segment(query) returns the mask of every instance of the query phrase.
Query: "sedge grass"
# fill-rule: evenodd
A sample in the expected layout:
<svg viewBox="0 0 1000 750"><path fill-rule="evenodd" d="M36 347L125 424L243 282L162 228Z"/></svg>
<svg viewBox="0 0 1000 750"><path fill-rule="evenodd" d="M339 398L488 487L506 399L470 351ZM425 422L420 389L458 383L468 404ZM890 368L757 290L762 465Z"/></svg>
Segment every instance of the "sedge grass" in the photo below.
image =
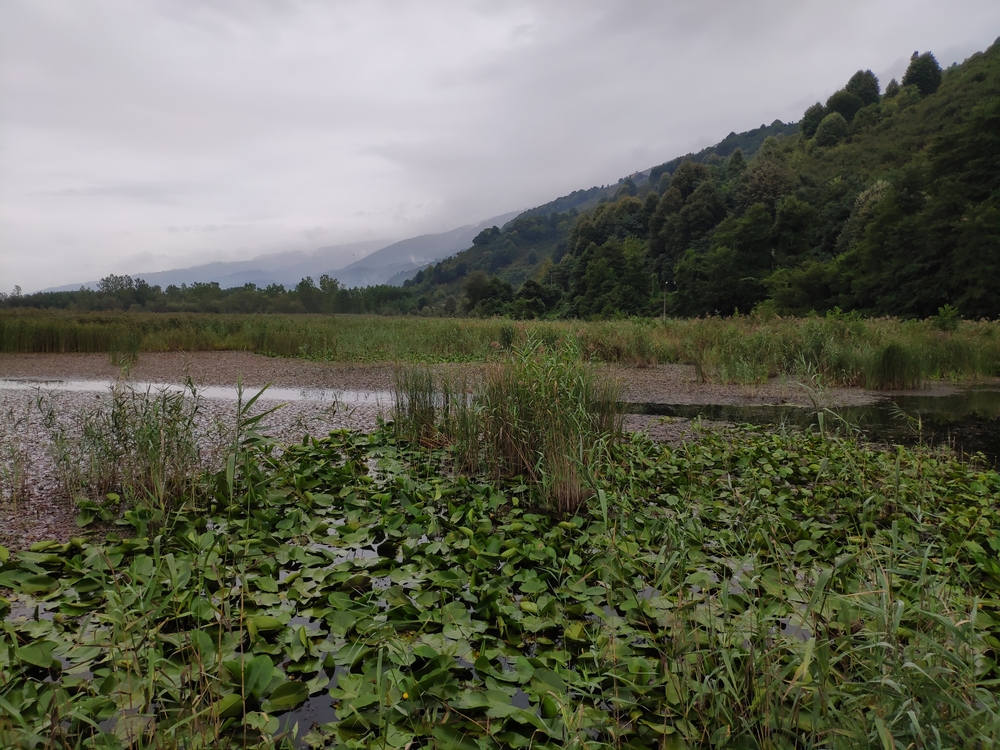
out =
<svg viewBox="0 0 1000 750"><path fill-rule="evenodd" d="M703 381L755 384L774 377L797 377L803 364L819 373L828 384L903 389L929 379L966 380L1000 375L1000 323L955 321L944 331L937 320L864 319L836 312L824 316L800 319L760 316L684 320L562 321L517 322L500 319L457 319L347 315L236 315L133 313L85 313L7 310L0 313L0 352L99 352L109 354L115 362L131 360L145 351L194 351L239 350L328 361L426 363L499 361L507 351L535 340L549 346L572 344L593 361L645 367L660 363L691 363Z"/></svg>
<svg viewBox="0 0 1000 750"><path fill-rule="evenodd" d="M482 471L495 478L523 477L537 487L544 506L558 514L571 514L591 492L588 474L609 443L621 437L620 388L616 382L598 376L571 343L549 348L538 341L529 341L498 362L488 365L478 382L470 389L464 381L460 386L436 378L427 368L403 368L397 371L394 393L393 422L396 436L428 447L452 445L457 468L474 473Z"/></svg>

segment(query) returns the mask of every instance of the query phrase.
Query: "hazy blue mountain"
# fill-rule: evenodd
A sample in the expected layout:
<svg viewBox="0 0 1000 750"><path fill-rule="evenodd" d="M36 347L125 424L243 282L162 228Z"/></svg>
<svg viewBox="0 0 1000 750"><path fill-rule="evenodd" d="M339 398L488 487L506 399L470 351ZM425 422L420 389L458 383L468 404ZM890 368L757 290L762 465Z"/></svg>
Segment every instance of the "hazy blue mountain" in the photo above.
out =
<svg viewBox="0 0 1000 750"><path fill-rule="evenodd" d="M471 246L473 238L485 228L493 226L501 227L520 213L515 211L488 219L477 224L460 227L443 233L423 235L388 245L342 268L327 271L328 275L337 278L344 287L360 287L388 283L399 285L414 274L421 268L457 253Z"/></svg>
<svg viewBox="0 0 1000 750"><path fill-rule="evenodd" d="M238 287L251 282L262 288L270 284L293 285L308 275L316 278L336 264L342 264L345 258L365 256L385 245L385 240L370 241L325 247L310 251L294 251L260 255L246 261L216 262L190 267L164 271L129 273L135 279L144 279L147 283L165 288L170 285L218 282L222 288ZM98 281L92 281L56 287L42 291L72 291L81 287L96 288Z"/></svg>
<svg viewBox="0 0 1000 750"><path fill-rule="evenodd" d="M472 225L467 225L441 233L423 235L386 245L385 239L326 247L311 251L300 251L265 254L243 261L217 262L173 270L128 274L163 289L170 285L217 282L223 288L241 287L250 282L260 287L276 284L291 287L307 276L317 281L324 273L336 278L346 287L358 287L387 283L392 278L399 277L398 284L426 265L445 258L469 247L474 237L484 228L495 225L501 226L519 213L512 212ZM41 291L74 291L82 287L97 288L98 280L45 289ZM343 266L344 258L353 256L359 259Z"/></svg>

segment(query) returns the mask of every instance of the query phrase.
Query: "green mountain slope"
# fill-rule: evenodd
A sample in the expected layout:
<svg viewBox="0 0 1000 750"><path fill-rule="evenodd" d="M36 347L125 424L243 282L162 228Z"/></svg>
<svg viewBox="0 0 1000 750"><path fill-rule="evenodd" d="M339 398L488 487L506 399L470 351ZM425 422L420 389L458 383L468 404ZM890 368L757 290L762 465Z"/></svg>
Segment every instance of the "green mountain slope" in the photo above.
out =
<svg viewBox="0 0 1000 750"><path fill-rule="evenodd" d="M902 85L891 81L884 94L870 71L860 71L825 103L810 107L800 124L772 126L729 137L716 146L621 180L618 185L577 192L522 214L502 228L483 231L468 250L425 270L408 283L417 309L534 316L602 317L658 313L666 288L670 312L687 316L749 310L765 301L781 312L801 313L838 307L873 314L928 316L949 303L968 317L1000 316L1000 296L991 293L1000 273L1000 43L943 72L930 53L914 57Z"/></svg>

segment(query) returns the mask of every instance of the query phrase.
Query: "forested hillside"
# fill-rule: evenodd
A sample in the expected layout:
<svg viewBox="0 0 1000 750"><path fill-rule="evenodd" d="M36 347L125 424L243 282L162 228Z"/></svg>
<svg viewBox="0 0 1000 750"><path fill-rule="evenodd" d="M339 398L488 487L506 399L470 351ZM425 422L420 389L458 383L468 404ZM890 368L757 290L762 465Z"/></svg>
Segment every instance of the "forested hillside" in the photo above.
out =
<svg viewBox="0 0 1000 750"><path fill-rule="evenodd" d="M160 288L110 276L99 290L0 298L0 306L248 312L370 312L400 314L602 318L667 314L685 316L749 312L761 305L778 313L802 314L839 308L864 314L927 317L949 304L967 318L1000 317L1000 296L993 291L1000 279L1000 40L988 50L942 72L932 53L914 54L904 77L883 87L871 71L859 70L833 96L808 108L799 123L772 125L730 136L715 146L634 174L613 185L580 190L526 212L502 227L483 230L468 249L418 272L403 288L384 286L347 291L330 278L304 279L291 290L277 285L224 290L217 285Z"/></svg>
<svg viewBox="0 0 1000 750"><path fill-rule="evenodd" d="M467 311L486 315L603 317L659 313L665 296L669 313L683 315L747 312L763 302L780 312L801 313L838 308L866 313L926 317L949 303L967 317L1000 316L1000 296L991 291L1000 278L1000 45L996 45L943 72L931 53L915 54L902 82L890 81L884 91L871 71L858 71L838 93L806 110L799 129L777 128L750 157L733 134L715 148L653 168L647 175L623 180L609 200L606 191L595 208L582 211L567 198L524 214L503 228L483 231L470 249L421 272L409 285L420 308Z"/></svg>

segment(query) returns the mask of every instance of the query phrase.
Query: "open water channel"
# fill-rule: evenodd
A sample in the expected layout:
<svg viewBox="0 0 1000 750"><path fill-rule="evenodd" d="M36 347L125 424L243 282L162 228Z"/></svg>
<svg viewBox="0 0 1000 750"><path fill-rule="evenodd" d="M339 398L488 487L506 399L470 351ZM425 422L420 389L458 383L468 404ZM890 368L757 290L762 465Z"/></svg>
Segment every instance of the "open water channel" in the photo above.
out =
<svg viewBox="0 0 1000 750"><path fill-rule="evenodd" d="M680 405L659 403L627 404L629 413L636 413L712 421L723 421L742 424L805 426L818 425L821 414L825 428L842 427L861 430L869 439L882 443L912 445L922 442L933 445L948 444L961 455L970 456L981 452L990 464L996 466L1000 456L1000 385L975 385L916 394L886 394L884 399L869 405L836 407L828 409L787 405Z"/></svg>
<svg viewBox="0 0 1000 750"><path fill-rule="evenodd" d="M1000 384L990 383L932 390L917 393L886 393L883 399L868 405L835 407L828 409L790 405L685 404L627 402L623 404L626 413L763 425L785 425L801 427L817 425L821 418L826 427L846 427L860 429L871 439L880 443L911 445L922 442L934 445L949 444L961 455L983 454L993 466L1000 460ZM325 402L349 405L367 403L388 407L393 401L393 393L378 391L269 387L260 400ZM44 392L107 392L114 381L100 380L62 380L0 379L0 390L40 390ZM203 398L236 400L239 392L234 387L207 386L197 388ZM184 390L180 384L132 382L136 390ZM245 389L244 398L254 395L257 389Z"/></svg>

